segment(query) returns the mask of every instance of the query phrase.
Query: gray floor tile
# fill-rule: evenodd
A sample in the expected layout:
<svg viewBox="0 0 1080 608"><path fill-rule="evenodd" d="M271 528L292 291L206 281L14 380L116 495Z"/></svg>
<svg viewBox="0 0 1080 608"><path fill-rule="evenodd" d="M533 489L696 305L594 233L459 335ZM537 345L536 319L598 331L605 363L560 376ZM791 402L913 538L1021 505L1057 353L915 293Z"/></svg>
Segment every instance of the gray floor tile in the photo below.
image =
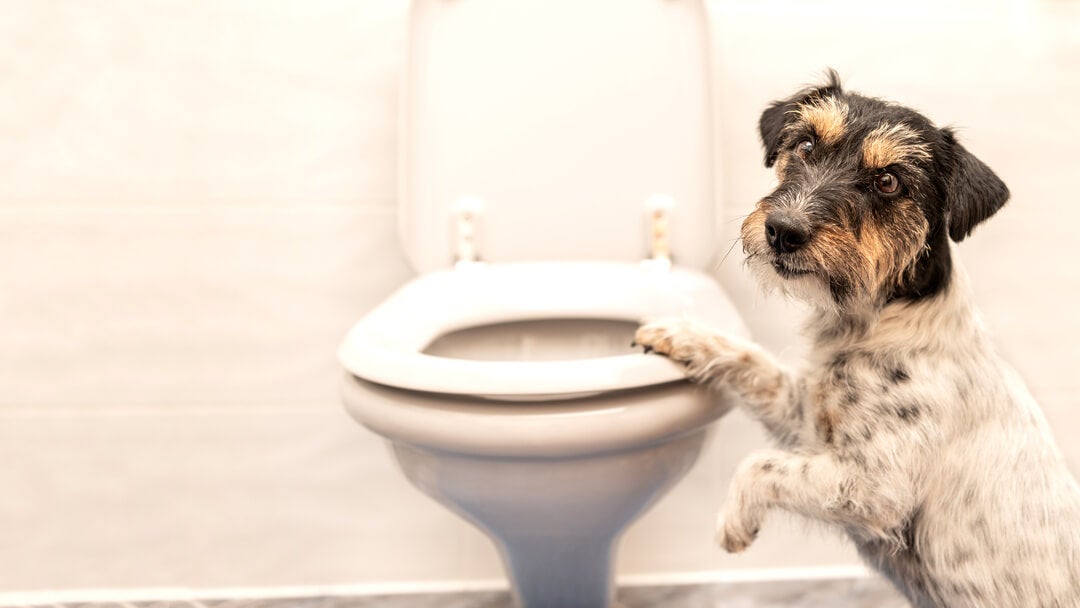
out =
<svg viewBox="0 0 1080 608"><path fill-rule="evenodd" d="M469 592L471 593L385 595L358 597L333 597L285 598L246 600L215 600L202 602L208 608L512 608L510 594L503 592Z"/></svg>

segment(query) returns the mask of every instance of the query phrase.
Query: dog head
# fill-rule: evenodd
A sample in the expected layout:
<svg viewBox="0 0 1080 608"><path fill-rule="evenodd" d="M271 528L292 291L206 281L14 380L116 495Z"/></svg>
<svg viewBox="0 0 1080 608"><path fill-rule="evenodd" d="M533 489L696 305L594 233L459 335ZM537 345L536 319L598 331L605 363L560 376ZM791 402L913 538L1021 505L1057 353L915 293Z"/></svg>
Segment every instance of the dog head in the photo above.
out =
<svg viewBox="0 0 1080 608"><path fill-rule="evenodd" d="M842 90L837 73L830 71L826 83L772 104L761 116L759 126L767 167L775 167L779 182L775 190L763 198L743 223L741 234L748 263L766 286L778 287L787 294L839 311L872 308L900 299L921 299L945 289L952 271L948 240L960 241L1004 204L1010 195L1004 183L984 164L957 142L951 129L939 129L919 113L902 106Z"/></svg>

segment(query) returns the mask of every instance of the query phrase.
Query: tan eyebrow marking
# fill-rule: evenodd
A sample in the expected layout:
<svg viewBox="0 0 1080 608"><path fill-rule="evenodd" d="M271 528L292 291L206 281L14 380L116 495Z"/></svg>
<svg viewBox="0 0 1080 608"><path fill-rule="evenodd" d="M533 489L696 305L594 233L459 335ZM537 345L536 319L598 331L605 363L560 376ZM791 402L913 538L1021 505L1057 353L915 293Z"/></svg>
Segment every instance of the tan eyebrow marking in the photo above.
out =
<svg viewBox="0 0 1080 608"><path fill-rule="evenodd" d="M921 140L916 132L904 124L888 125L883 124L867 135L863 142L863 160L866 167L878 169L894 164L919 160L926 161L930 159L930 150L928 145Z"/></svg>
<svg viewBox="0 0 1080 608"><path fill-rule="evenodd" d="M811 126L819 139L825 143L834 143L842 137L846 129L846 123L848 115L848 106L834 97L816 98L808 104L800 106L796 111L799 117Z"/></svg>

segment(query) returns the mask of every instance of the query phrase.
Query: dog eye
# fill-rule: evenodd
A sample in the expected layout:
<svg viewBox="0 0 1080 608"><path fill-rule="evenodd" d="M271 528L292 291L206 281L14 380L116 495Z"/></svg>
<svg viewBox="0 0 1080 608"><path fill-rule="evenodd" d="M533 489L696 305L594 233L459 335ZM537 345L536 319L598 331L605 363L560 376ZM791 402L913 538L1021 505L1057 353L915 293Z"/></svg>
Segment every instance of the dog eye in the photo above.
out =
<svg viewBox="0 0 1080 608"><path fill-rule="evenodd" d="M877 191L883 194L893 194L898 191L900 184L899 180L894 174L887 172L882 172L875 176L874 181L874 186Z"/></svg>
<svg viewBox="0 0 1080 608"><path fill-rule="evenodd" d="M814 142L810 139L802 139L794 146L794 150L799 157L805 159L807 158L814 147Z"/></svg>

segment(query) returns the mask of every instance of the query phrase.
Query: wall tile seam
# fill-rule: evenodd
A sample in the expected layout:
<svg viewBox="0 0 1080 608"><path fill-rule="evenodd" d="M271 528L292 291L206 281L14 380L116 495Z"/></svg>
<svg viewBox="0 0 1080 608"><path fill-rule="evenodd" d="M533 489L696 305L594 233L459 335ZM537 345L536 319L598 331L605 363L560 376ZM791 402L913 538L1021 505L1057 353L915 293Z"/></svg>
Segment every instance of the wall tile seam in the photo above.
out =
<svg viewBox="0 0 1080 608"><path fill-rule="evenodd" d="M159 417L207 416L280 415L324 414L331 411L344 411L342 405L334 400L298 401L262 402L239 401L233 402L187 402L180 404L161 402L130 402L119 405L103 405L86 402L45 403L34 405L24 403L13 405L0 403L0 419L18 420L39 419L88 418Z"/></svg>
<svg viewBox="0 0 1080 608"><path fill-rule="evenodd" d="M83 204L62 202L58 203L11 204L0 203L0 215L9 216L59 215L63 214L78 215L138 214L147 215L190 215L238 213L337 213L341 212L382 215L396 211L396 199L369 199L358 201L322 202L313 203L252 201L245 203L219 203L209 202L186 205L149 203L141 204L118 204L101 205L91 202Z"/></svg>

